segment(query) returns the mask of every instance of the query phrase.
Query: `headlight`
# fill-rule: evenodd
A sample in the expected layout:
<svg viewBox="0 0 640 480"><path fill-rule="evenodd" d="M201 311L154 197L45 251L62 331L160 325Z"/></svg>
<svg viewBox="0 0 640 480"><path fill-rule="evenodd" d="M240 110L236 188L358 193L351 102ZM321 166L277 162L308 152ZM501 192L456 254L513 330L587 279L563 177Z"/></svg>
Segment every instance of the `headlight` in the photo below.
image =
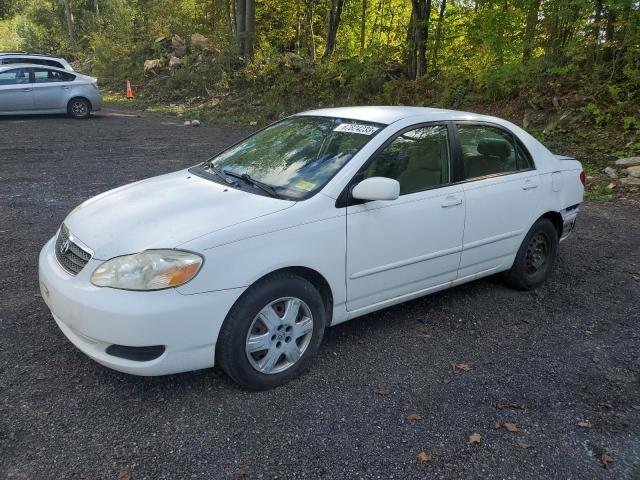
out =
<svg viewBox="0 0 640 480"><path fill-rule="evenodd" d="M178 250L150 250L139 253L114 258L105 262L94 271L91 277L91 282L95 285L101 287L109 287L128 290L157 290L179 286L187 282L196 276L203 262L203 258L196 254Z"/></svg>

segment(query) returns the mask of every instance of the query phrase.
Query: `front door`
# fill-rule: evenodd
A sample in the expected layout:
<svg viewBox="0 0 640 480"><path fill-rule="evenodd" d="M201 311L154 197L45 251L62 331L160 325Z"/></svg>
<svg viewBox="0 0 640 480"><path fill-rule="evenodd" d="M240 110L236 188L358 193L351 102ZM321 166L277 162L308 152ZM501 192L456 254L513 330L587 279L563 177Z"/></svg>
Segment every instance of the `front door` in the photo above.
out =
<svg viewBox="0 0 640 480"><path fill-rule="evenodd" d="M0 111L5 113L9 112L28 111L33 109L33 98L32 85L30 82L30 75L29 68L16 68L0 72Z"/></svg>
<svg viewBox="0 0 640 480"><path fill-rule="evenodd" d="M400 182L400 197L392 201L372 201L354 204L353 199L347 209L347 260L346 264L347 310L354 311L450 282L456 279L461 254L465 212L464 194L461 186L451 184L451 162L449 132L446 125L425 125L404 130L378 151L355 178L355 182L372 176L393 178Z"/></svg>

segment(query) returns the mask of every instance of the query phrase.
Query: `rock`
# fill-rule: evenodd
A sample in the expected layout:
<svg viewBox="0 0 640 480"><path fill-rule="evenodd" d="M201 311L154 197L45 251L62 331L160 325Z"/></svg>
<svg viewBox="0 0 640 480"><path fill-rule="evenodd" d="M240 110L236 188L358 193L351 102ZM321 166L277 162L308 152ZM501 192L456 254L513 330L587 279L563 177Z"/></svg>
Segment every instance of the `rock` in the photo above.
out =
<svg viewBox="0 0 640 480"><path fill-rule="evenodd" d="M162 66L163 64L163 60L161 59L148 59L146 60L145 60L143 68L145 73L146 72L151 71L156 69Z"/></svg>
<svg viewBox="0 0 640 480"><path fill-rule="evenodd" d="M169 68L176 68L182 65L182 63L183 63L181 59L175 56L171 56L169 60Z"/></svg>
<svg viewBox="0 0 640 480"><path fill-rule="evenodd" d="M191 36L191 45L193 49L206 50L208 50L210 46L209 41L206 37L201 34L197 33L196 33Z"/></svg>
<svg viewBox="0 0 640 480"><path fill-rule="evenodd" d="M609 176L609 177L613 179L617 179L618 178L617 171L613 168L609 166L608 166L604 168L603 172Z"/></svg>
<svg viewBox="0 0 640 480"><path fill-rule="evenodd" d="M640 156L635 156L637 157L629 157L616 160L615 163L616 166L620 166L627 167L636 166L640 165Z"/></svg>
<svg viewBox="0 0 640 480"><path fill-rule="evenodd" d="M199 127L201 125L200 121L196 119L197 120L192 120L191 122L191 126L194 127Z"/></svg>
<svg viewBox="0 0 640 480"><path fill-rule="evenodd" d="M640 185L640 178L629 176L631 177L625 177L620 179L620 183L623 185Z"/></svg>
<svg viewBox="0 0 640 480"><path fill-rule="evenodd" d="M184 120L183 126L191 126L191 121L189 120L185 121Z"/></svg>
<svg viewBox="0 0 640 480"><path fill-rule="evenodd" d="M251 126L256 126L257 124L257 122L256 121L252 121L248 124Z"/></svg>
<svg viewBox="0 0 640 480"><path fill-rule="evenodd" d="M626 169L627 174L633 177L637 177L640 178L640 165L636 166L632 166L627 168Z"/></svg>
<svg viewBox="0 0 640 480"><path fill-rule="evenodd" d="M612 182L608 184L606 188L609 190L613 190L615 187L616 186L615 183Z"/></svg>
<svg viewBox="0 0 640 480"><path fill-rule="evenodd" d="M171 39L171 43L174 49L175 50L183 48L187 47L185 42L181 37L176 34L174 34Z"/></svg>
<svg viewBox="0 0 640 480"><path fill-rule="evenodd" d="M294 70L295 71L301 71L307 68L309 65L305 59L299 55L293 52L288 52L283 55L281 63L286 67Z"/></svg>

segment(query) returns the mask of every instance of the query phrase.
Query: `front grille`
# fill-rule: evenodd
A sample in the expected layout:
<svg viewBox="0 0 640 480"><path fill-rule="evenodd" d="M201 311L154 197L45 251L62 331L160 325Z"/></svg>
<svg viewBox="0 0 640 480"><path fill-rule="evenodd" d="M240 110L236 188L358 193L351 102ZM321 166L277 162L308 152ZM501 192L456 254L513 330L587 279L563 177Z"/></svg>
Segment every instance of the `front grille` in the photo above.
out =
<svg viewBox="0 0 640 480"><path fill-rule="evenodd" d="M78 274L84 267L91 258L91 254L76 243L70 233L67 227L63 224L61 227L56 241L55 250L56 257L60 265L68 272L73 275Z"/></svg>

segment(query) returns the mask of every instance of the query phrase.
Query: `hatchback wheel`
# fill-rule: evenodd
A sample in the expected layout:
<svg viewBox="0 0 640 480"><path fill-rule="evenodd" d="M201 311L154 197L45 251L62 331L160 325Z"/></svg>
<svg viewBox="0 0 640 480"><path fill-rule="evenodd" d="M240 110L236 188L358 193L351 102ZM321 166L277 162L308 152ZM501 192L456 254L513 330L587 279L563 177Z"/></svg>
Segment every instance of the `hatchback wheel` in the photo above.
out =
<svg viewBox="0 0 640 480"><path fill-rule="evenodd" d="M554 264L558 247L558 233L552 222L546 218L542 218L535 223L526 236L518 251L512 268L504 274L504 278L510 285L523 290L531 290L536 288L544 282L550 273Z"/></svg>
<svg viewBox="0 0 640 480"><path fill-rule="evenodd" d="M69 101L67 108L68 113L71 117L79 119L85 119L89 117L91 110L91 104L86 99L80 98L74 98Z"/></svg>
<svg viewBox="0 0 640 480"><path fill-rule="evenodd" d="M323 299L310 281L291 273L284 272L274 274L260 281L244 293L227 315L217 341L217 362L228 375L238 383L248 388L261 390L275 387L291 380L307 369L321 342L325 327L326 317Z"/></svg>

